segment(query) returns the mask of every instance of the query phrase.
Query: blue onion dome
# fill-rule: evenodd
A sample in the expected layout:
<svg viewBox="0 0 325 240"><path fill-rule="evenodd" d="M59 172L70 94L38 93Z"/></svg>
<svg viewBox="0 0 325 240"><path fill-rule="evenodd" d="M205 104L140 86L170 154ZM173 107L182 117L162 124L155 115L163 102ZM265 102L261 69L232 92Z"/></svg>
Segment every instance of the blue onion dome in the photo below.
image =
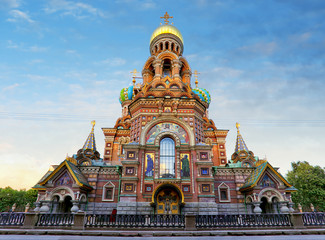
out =
<svg viewBox="0 0 325 240"><path fill-rule="evenodd" d="M209 104L210 104L211 100L211 97L209 93L206 89L200 88L194 88L196 89L192 89L192 93L193 92L199 96L201 100Z"/></svg>
<svg viewBox="0 0 325 240"><path fill-rule="evenodd" d="M133 90L134 86L130 86L126 88L124 88L121 90L119 99L121 104L125 101L128 100L132 100L134 95L132 94L134 93Z"/></svg>

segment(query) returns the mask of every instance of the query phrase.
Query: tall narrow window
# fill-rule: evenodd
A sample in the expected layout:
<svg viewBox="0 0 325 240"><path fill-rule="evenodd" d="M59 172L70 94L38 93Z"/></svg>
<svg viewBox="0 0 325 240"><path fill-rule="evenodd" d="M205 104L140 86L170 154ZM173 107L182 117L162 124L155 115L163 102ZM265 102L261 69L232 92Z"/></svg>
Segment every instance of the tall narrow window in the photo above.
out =
<svg viewBox="0 0 325 240"><path fill-rule="evenodd" d="M161 140L160 145L160 178L174 178L175 176L175 143L173 139L169 138L165 138Z"/></svg>

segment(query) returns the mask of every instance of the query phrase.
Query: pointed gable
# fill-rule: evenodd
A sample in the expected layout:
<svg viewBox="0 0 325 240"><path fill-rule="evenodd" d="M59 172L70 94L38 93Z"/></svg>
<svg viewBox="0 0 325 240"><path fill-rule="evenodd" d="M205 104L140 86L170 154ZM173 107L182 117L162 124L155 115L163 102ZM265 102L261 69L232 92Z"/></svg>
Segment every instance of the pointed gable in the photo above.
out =
<svg viewBox="0 0 325 240"><path fill-rule="evenodd" d="M274 181L270 178L268 174L263 174L268 170L276 176L277 176L279 180L283 182L283 184L288 188L286 189L291 189L293 186L278 172L266 161L265 162L256 167L251 174L246 180L244 184L240 189L240 191L246 191L251 189L260 184L263 184L263 180L265 180L267 185L268 184L272 185L272 180L274 185L275 185ZM271 187L273 186L268 186Z"/></svg>
<svg viewBox="0 0 325 240"><path fill-rule="evenodd" d="M71 185L75 183L81 187L88 188L86 189L90 189L92 188L89 184L86 178L81 172L78 167L71 162L66 160L64 160L56 169L51 172L49 172L34 186L44 187L45 184L52 179L54 180L54 184L65 185ZM59 171L63 172L58 176ZM63 170L66 169L66 171Z"/></svg>

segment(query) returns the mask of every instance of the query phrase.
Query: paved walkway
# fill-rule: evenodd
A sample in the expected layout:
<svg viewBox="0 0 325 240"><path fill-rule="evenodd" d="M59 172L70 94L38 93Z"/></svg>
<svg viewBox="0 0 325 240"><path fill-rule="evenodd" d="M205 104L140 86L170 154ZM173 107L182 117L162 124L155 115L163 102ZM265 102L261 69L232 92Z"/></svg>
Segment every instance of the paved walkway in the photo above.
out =
<svg viewBox="0 0 325 240"><path fill-rule="evenodd" d="M325 228L315 229L266 229L252 230L248 229L242 230L208 230L192 231L174 230L168 231L134 230L128 230L130 231L122 230L104 230L100 229L96 230L73 230L51 229L20 229L16 228L14 229L0 229L0 235L68 235L91 236L133 237L152 237L187 236L250 236L283 235L325 235Z"/></svg>

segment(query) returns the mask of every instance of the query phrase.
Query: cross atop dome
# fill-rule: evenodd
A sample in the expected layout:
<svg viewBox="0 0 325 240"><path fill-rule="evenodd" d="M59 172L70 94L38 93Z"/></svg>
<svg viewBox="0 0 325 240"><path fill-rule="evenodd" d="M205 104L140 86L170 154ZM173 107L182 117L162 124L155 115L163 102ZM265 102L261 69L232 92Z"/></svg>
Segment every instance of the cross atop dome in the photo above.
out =
<svg viewBox="0 0 325 240"><path fill-rule="evenodd" d="M195 81L196 89L198 86L198 74L200 74L196 69L194 72Z"/></svg>
<svg viewBox="0 0 325 240"><path fill-rule="evenodd" d="M163 17L159 17L162 19L164 19L165 24L168 25L169 23L169 19L173 18L173 16L171 16L166 12Z"/></svg>

